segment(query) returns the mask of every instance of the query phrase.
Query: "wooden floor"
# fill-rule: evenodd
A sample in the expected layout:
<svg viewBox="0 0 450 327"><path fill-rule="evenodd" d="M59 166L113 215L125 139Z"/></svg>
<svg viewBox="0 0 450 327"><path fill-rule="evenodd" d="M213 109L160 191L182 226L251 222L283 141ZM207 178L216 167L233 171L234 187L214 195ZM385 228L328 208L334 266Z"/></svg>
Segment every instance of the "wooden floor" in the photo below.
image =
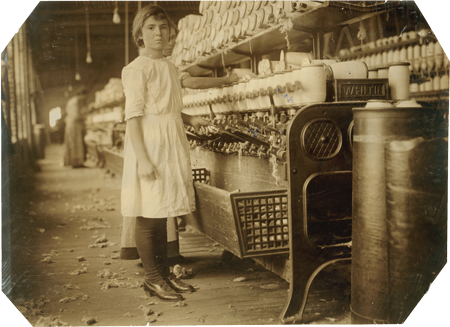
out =
<svg viewBox="0 0 450 327"><path fill-rule="evenodd" d="M185 295L185 306L180 307L154 298L146 298L142 288L113 288L101 290L105 279L98 277L98 272L105 269L118 274L119 282L134 284L142 281L144 272L139 260L125 261L116 258L120 248L121 225L120 204L120 178L115 177L98 168L72 169L60 165L62 157L61 147L47 148L46 159L40 162L41 171L23 181L24 187L16 190L12 212L12 220L8 225L11 229L11 256L3 254L5 270L9 276L3 287L4 291L16 306L23 311L29 322L34 326L40 317L35 315L30 304L31 299L42 296L51 301L40 307L42 317L59 316L60 320L74 326L84 326L83 317L88 316L96 317L96 326L145 326L149 319L156 318L150 325L228 325L279 324L279 316L287 300L289 284L278 276L268 271L250 259L242 260L235 257L230 261L221 260L223 249L208 238L191 229L180 234L180 252L186 259L182 266L193 270L194 276L186 281L197 287L197 292ZM347 263L329 267L319 274L312 286L305 314L305 323L322 324L349 324L350 286L350 267ZM89 248L103 233L110 243L105 248ZM140 306L148 307L162 315L144 316ZM64 298L71 297L81 292L86 297L65 303ZM87 268L87 272L79 275L70 275L74 270ZM40 262L50 253L52 263ZM94 226L104 226L104 229L85 229ZM76 289L67 289L68 284L72 285ZM85 260L79 262L80 255Z"/></svg>

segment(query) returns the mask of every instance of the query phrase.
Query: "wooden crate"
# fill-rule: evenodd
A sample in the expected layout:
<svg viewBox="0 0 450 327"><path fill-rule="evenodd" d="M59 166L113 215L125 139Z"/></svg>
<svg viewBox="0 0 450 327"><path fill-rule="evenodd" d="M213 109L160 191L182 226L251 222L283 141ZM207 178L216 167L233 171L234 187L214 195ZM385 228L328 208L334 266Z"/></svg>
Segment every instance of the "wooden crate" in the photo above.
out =
<svg viewBox="0 0 450 327"><path fill-rule="evenodd" d="M194 185L196 193L196 205L197 209L192 215L188 215L189 224L221 245L239 258L289 253L287 207L287 190L255 192L233 193L195 181Z"/></svg>

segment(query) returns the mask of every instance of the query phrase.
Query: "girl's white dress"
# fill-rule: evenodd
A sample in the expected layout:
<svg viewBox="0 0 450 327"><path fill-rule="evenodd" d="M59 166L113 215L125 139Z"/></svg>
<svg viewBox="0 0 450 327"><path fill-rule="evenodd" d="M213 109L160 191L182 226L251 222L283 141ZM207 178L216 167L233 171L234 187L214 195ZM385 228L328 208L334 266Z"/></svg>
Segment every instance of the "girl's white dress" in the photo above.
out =
<svg viewBox="0 0 450 327"><path fill-rule="evenodd" d="M181 83L175 67L168 59L153 59L143 56L139 56L122 70L122 81L126 98L125 109L125 120L141 116L144 143L150 160L156 168L157 178L150 182L139 178L137 174L137 162L135 153L129 138L129 125L127 125L124 146L124 166L122 182L121 209L122 215L126 217L166 218L187 214L195 210L195 198L192 180L189 146L181 116L182 106L182 100Z"/></svg>

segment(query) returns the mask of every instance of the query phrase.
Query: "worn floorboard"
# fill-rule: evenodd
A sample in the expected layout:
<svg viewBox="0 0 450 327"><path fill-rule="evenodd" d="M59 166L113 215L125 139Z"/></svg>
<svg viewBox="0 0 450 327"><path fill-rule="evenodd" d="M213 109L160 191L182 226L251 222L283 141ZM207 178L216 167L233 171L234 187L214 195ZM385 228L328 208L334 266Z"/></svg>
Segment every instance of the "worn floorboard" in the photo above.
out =
<svg viewBox="0 0 450 327"><path fill-rule="evenodd" d="M61 166L62 152L60 147L52 146L47 149L46 158L40 162L42 170L29 178L16 197L11 224L11 281L3 288L9 297L18 307L38 296L45 296L50 302L41 307L43 316L59 315L61 320L73 326L84 326L82 319L85 315L97 317L97 326L145 326L148 320L138 307L156 301L151 310L162 313L152 325L194 325L279 324L278 318L287 300L289 285L286 281L250 259L241 260L235 257L230 261L221 261L223 248L188 226L187 231L180 233L180 252L186 258L181 266L193 269L193 277L185 281L199 288L197 292L185 295L186 307L175 307L173 303L160 301L156 298L145 299L143 289L113 288L102 290L100 284L106 280L97 276L99 271L107 269L118 274L122 282L135 283L143 280L144 272L140 260L122 261L114 258L119 253L122 221L120 214L120 179L112 177L99 168L81 169L71 169ZM306 309L305 323L349 323L349 265L336 265L326 269L314 281ZM79 292L88 295L88 299L64 303L59 301ZM90 248L103 233L111 244L103 248ZM31 324L35 324L39 317L28 312L25 316ZM87 273L74 276L69 273L87 267ZM50 254L52 263L43 263L44 254ZM67 290L67 283L80 289ZM90 226L105 227L101 229L85 229ZM77 261L80 256L86 261ZM240 281L234 281L238 278L245 278Z"/></svg>

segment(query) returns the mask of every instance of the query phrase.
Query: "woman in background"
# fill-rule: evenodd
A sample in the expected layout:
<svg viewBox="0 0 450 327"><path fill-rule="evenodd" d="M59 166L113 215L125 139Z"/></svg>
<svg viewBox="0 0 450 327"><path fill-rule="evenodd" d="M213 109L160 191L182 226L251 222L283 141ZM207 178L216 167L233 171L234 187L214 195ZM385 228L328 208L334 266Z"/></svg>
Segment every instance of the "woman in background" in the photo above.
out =
<svg viewBox="0 0 450 327"><path fill-rule="evenodd" d="M85 132L83 111L86 104L86 91L83 89L70 99L69 100L66 106L65 130L64 139L64 166L71 166L74 168L81 168L85 166L83 164L86 159L86 151L84 141L84 136Z"/></svg>

